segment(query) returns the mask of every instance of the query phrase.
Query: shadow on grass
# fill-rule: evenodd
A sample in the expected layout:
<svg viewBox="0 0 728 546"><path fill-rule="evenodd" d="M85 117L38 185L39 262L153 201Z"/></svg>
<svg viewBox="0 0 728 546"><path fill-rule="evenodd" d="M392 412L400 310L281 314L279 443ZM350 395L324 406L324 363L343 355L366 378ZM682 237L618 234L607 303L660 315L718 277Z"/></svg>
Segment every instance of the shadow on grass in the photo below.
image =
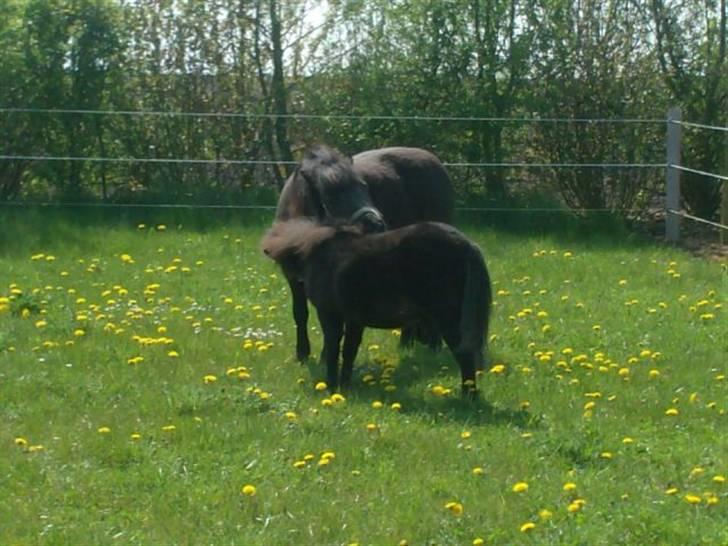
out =
<svg viewBox="0 0 728 546"><path fill-rule="evenodd" d="M370 404L376 400L388 400L390 404L395 401L402 405L402 413L422 416L435 422L455 422L473 424L509 425L526 429L538 427L539 418L523 409L513 409L500 407L483 398L482 390L474 400L462 396L460 389L460 369L452 360L452 354L445 348L434 353L420 345L410 349L400 349L398 365L383 383L381 379L388 376L385 372L387 364L367 360L361 355L355 364L352 385L344 391L349 404ZM325 377L325 366L316 358L310 358L303 364L312 379ZM447 395L439 396L432 394L429 388L423 389L421 385L441 384L458 384ZM369 385L362 379L369 374L376 379ZM392 393L385 390L388 384L397 385L397 390Z"/></svg>

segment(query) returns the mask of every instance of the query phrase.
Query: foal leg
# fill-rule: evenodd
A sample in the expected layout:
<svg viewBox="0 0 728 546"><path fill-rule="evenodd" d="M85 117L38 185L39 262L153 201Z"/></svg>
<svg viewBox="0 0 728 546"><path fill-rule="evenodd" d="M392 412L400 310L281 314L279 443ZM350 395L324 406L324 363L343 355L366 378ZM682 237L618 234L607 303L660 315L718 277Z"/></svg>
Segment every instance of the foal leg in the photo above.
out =
<svg viewBox="0 0 728 546"><path fill-rule="evenodd" d="M291 290L293 309L293 315L296 327L296 356L299 361L305 361L310 355L310 344L307 332L307 323L309 314L304 284L300 281L294 278L287 278Z"/></svg>
<svg viewBox="0 0 728 546"><path fill-rule="evenodd" d="M341 339L343 335L343 329L344 323L342 319L334 314L322 312L318 311L319 319L323 333L324 341L324 347L322 353L323 359L325 360L327 371L327 384L331 392L335 391L339 385L338 368Z"/></svg>
<svg viewBox="0 0 728 546"><path fill-rule="evenodd" d="M472 399L477 398L476 375L476 367L479 361L479 356L477 350L464 349L460 347L461 336L457 330L451 327L443 330L443 337L446 343L461 368L462 396Z"/></svg>
<svg viewBox="0 0 728 546"><path fill-rule="evenodd" d="M345 330L342 354L343 360L341 378L341 383L342 387L349 387L351 383L351 379L353 370L353 366L362 338L364 328L360 325L348 322L345 326Z"/></svg>

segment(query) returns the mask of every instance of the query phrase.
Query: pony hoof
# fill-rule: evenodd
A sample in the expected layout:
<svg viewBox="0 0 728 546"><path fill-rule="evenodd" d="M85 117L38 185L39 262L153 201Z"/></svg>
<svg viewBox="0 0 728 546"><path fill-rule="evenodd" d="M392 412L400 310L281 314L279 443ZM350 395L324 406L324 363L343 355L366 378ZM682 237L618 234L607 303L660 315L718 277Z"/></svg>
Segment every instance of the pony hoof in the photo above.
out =
<svg viewBox="0 0 728 546"><path fill-rule="evenodd" d="M474 400L478 398L479 394L479 390L472 386L467 386L462 388L462 395L464 399L470 400Z"/></svg>

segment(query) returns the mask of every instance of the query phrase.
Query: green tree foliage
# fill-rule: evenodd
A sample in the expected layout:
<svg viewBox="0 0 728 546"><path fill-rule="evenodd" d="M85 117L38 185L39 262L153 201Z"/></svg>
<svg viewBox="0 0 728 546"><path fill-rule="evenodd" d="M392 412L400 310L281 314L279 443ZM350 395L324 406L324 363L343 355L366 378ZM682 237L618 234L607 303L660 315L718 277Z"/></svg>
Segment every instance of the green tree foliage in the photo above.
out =
<svg viewBox="0 0 728 546"><path fill-rule="evenodd" d="M684 118L697 123L727 126L728 122L728 72L727 43L727 17L726 0L652 0L649 2L656 47L655 54L659 63L660 71L672 97L682 105ZM719 167L728 147L728 139L709 131L688 132L685 137L684 154L693 168L715 172ZM699 215L708 216L717 212L720 182L687 172L682 189L687 205Z"/></svg>
<svg viewBox="0 0 728 546"><path fill-rule="evenodd" d="M117 115L0 113L3 154L172 159L176 158L246 160L251 164L216 164L0 161L0 199L14 199L42 193L73 200L94 196L121 201L251 201L255 192L280 186L290 170L284 163L295 159L305 146L324 140L350 153L385 145L423 146L452 163L659 163L664 161L664 124L634 124L403 120L396 116L442 116L460 118L663 118L670 105L682 104L686 120L715 125L727 125L726 0L393 0L209 0L8 0L0 6L0 79L0 106L63 109L246 114L238 116ZM504 201L543 194L572 207L623 209L639 206L661 190L664 174L661 170L501 168L452 167L461 201ZM720 172L727 143L712 132L685 131L684 164L703 170ZM686 205L705 216L716 213L717 185L704 178L685 177ZM290 118L293 113L328 114L330 118ZM283 162L279 169L257 162L270 160Z"/></svg>

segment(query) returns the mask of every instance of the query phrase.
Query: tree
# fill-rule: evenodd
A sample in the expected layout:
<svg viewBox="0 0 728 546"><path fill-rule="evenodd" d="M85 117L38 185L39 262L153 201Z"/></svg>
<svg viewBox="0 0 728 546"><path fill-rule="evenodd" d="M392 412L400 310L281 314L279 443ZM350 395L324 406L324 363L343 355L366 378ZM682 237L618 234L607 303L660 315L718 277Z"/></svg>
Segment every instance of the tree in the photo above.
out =
<svg viewBox="0 0 728 546"><path fill-rule="evenodd" d="M27 5L24 15L25 34L23 48L24 60L27 76L33 84L25 95L26 105L38 108L75 109L97 110L104 100L107 89L107 76L116 64L121 45L117 32L116 7L110 2L99 0L31 0ZM103 131L101 122L92 123L69 114L55 119L34 118L33 128L38 142L42 143L46 153L79 157L88 152ZM81 182L82 162L71 161L66 164L56 163L36 166L36 173L46 178L65 193L76 196L82 191Z"/></svg>

